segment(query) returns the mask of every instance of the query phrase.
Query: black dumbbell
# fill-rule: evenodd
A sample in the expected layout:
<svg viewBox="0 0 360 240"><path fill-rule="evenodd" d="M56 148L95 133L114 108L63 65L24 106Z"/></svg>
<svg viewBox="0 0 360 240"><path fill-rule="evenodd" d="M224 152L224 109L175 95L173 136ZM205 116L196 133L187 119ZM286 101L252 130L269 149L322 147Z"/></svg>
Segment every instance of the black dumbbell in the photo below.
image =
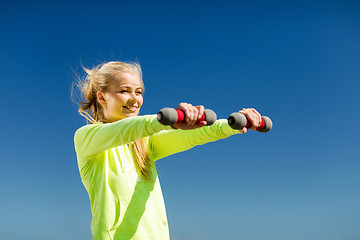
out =
<svg viewBox="0 0 360 240"><path fill-rule="evenodd" d="M158 113L157 118L159 122L165 125L172 125L176 123L184 123L185 121L185 113L181 110L177 110L173 108L162 108ZM209 109L205 109L203 114L201 118L197 120L197 123L201 121L206 121L207 125L211 125L217 120L217 116L215 112Z"/></svg>
<svg viewBox="0 0 360 240"><path fill-rule="evenodd" d="M244 127L249 128L251 127L251 124L245 116L244 114L237 112L235 112L230 115L228 119L228 124L229 124L231 128L239 130L243 129ZM272 122L270 118L266 116L262 116L261 118L262 118L261 124L256 130L260 132L269 132L272 127Z"/></svg>

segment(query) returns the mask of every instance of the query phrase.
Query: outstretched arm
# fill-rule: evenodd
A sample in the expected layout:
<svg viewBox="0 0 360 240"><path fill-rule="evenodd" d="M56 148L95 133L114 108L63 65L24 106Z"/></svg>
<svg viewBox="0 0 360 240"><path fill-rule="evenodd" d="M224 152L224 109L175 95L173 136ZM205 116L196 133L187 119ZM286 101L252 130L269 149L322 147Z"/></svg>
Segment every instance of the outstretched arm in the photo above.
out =
<svg viewBox="0 0 360 240"><path fill-rule="evenodd" d="M120 145L126 144L145 137L150 136L162 130L171 129L171 127L160 124L157 120L156 115L144 115L146 116L130 117L116 122L104 124L100 123L87 125L76 131L74 138L76 153L84 157L91 156Z"/></svg>
<svg viewBox="0 0 360 240"><path fill-rule="evenodd" d="M149 137L149 148L151 153L151 157L154 161L176 153L184 151L198 145L202 145L206 143L211 142L228 137L235 134L240 133L240 131L232 129L228 124L226 119L220 119L210 126L206 126L199 128L191 130L184 130L162 131Z"/></svg>

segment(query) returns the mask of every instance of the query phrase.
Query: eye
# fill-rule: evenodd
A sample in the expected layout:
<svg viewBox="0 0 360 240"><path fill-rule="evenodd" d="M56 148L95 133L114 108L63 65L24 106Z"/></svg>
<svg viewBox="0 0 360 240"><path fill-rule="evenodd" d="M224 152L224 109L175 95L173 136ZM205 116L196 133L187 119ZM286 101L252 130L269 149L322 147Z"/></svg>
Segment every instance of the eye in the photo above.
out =
<svg viewBox="0 0 360 240"><path fill-rule="evenodd" d="M127 90L123 89L125 90L121 90L118 92L123 93L127 93L129 91Z"/></svg>

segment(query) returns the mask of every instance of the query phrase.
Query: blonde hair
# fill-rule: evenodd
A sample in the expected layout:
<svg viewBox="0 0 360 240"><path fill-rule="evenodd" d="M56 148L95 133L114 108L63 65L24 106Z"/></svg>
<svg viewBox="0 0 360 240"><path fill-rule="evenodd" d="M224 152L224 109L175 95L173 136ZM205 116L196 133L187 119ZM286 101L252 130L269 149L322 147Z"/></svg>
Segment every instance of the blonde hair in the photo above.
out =
<svg viewBox="0 0 360 240"><path fill-rule="evenodd" d="M106 123L107 121L104 117L102 107L97 98L97 91L105 92L108 90L110 85L115 81L117 74L123 72L137 74L139 77L141 85L144 91L144 86L142 78L142 71L139 63L129 63L113 61L101 64L91 69L83 68L87 75L82 79L77 76L77 86L82 94L84 101L76 101L79 107L78 111L82 116L86 118L89 123L93 124L100 121ZM137 166L141 173L146 179L151 180L151 170L152 166L148 156L148 150L144 139L140 139L130 143L136 156L136 160Z"/></svg>

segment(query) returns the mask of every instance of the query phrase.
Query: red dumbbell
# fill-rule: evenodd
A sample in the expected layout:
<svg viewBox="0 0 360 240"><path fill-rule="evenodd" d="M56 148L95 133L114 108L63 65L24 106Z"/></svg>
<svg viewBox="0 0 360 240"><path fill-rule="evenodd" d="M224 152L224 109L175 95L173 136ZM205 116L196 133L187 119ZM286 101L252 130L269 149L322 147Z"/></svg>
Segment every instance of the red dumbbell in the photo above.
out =
<svg viewBox="0 0 360 240"><path fill-rule="evenodd" d="M164 125L172 125L176 123L184 123L185 121L185 113L181 110L177 110L173 108L162 108L158 113L157 117L158 121ZM203 121L207 121L207 125L211 125L217 120L217 116L215 112L209 109L205 109L204 113L200 119L199 118L197 122Z"/></svg>
<svg viewBox="0 0 360 240"><path fill-rule="evenodd" d="M228 119L228 124L229 124L231 128L239 130L243 129L244 127L249 128L251 127L251 124L245 116L244 114L237 112L235 112L230 115ZM269 132L272 127L272 122L270 118L266 116L262 116L261 124L256 130L260 132Z"/></svg>

